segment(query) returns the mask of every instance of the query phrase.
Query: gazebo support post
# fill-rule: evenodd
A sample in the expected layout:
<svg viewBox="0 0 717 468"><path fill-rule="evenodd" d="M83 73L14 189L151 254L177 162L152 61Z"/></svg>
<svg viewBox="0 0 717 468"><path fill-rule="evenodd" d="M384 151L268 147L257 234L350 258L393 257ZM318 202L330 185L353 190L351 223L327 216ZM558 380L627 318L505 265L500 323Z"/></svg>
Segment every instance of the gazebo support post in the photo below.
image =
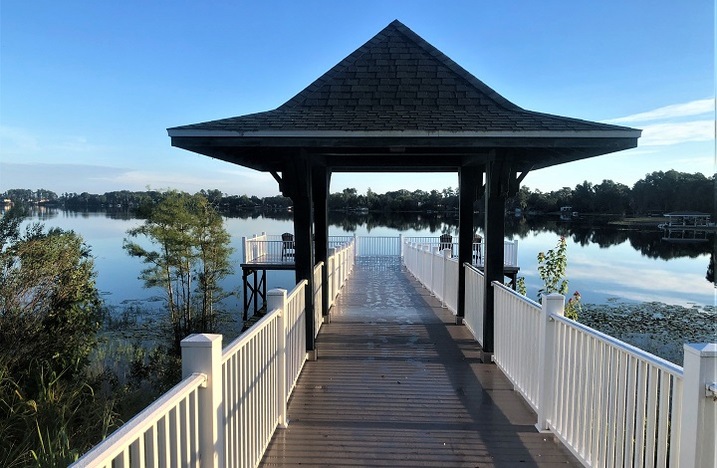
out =
<svg viewBox="0 0 717 468"><path fill-rule="evenodd" d="M315 263L324 262L324 267L321 274L322 290L322 316L328 317L329 290L328 285L328 199L331 172L324 166L314 166L312 169L312 184L314 208L315 256Z"/></svg>
<svg viewBox="0 0 717 468"><path fill-rule="evenodd" d="M466 277L464 263L472 263L472 245L474 233L474 225L473 216L474 204L477 199L478 188L482 183L483 167L465 166L459 169L459 235L458 258L459 271L458 278L458 295L456 323L460 324L465 316L465 305Z"/></svg>
<svg viewBox="0 0 717 468"><path fill-rule="evenodd" d="M488 162L486 175L485 206L486 210L485 219L485 266L484 270L485 280L484 327L483 345L484 361L494 352L494 292L491 285L493 281L503 282L504 272L504 238L505 202L512 184L511 179L514 175L508 162L502 159Z"/></svg>
<svg viewBox="0 0 717 468"><path fill-rule="evenodd" d="M314 260L313 229L314 219L312 198L313 194L312 185L312 173L307 154L302 154L293 159L286 171L282 173L284 185L293 201L294 209L295 257L295 271L297 283L303 280L308 280L305 297L306 348L310 358L315 360L315 332L313 298L313 272Z"/></svg>

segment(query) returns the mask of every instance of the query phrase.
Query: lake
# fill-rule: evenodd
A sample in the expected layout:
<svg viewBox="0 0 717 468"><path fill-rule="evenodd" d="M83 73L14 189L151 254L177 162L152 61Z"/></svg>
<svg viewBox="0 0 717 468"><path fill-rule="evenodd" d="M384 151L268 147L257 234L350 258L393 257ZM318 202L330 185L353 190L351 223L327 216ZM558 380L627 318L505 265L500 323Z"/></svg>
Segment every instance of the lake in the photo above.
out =
<svg viewBox="0 0 717 468"><path fill-rule="evenodd" d="M662 240L661 230L653 229L621 228L579 220L564 223L555 218L523 219L509 219L506 228L506 239L518 240L519 276L524 276L529 297L535 298L541 282L537 272L537 253L555 247L560 236L565 236L568 241L568 278L570 282L570 292L579 291L584 303L645 302L657 301L672 305L693 306L717 306L715 285L706 278L714 243L712 233L707 241L681 244ZM40 221L49 226L78 232L92 249L97 273L97 285L108 305L120 308L137 304L161 308L162 290L146 290L138 277L143 265L138 259L129 257L121 247L127 231L143 222L126 212L81 212L50 209L41 209L25 222ZM349 234L383 236L439 236L443 231L457 235L456 218L406 213L360 215L356 214L330 213L330 235L344 235ZM241 291L241 237L261 233L278 234L294 230L290 213L268 218L258 212L244 217L225 217L225 226L232 236L232 243L236 250L233 257L237 272L224 283L227 290ZM267 287L291 288L294 283L293 272L269 272ZM238 296L229 304L240 309L241 300ZM480 233L482 220L477 218Z"/></svg>

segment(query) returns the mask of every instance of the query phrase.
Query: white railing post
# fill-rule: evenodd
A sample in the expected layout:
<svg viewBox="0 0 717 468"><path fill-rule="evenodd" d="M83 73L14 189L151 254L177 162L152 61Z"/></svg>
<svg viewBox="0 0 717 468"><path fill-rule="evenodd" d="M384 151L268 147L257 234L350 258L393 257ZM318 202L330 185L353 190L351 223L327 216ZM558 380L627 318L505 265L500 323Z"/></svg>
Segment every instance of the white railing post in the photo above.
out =
<svg viewBox="0 0 717 468"><path fill-rule="evenodd" d="M552 413L554 405L554 383L556 351L555 346L555 322L551 316L555 315L564 316L565 296L554 293L542 297L541 319L539 330L539 374L537 412L537 421L536 428L540 431L549 431L548 421L552 419Z"/></svg>
<svg viewBox="0 0 717 468"><path fill-rule="evenodd" d="M287 372L286 353L286 336L287 332L286 325L287 312L286 308L287 294L287 290L278 288L267 291L267 312L277 309L280 309L280 330L278 343L279 380L278 385L279 403L279 419L278 426L284 428L288 427L287 406L287 381L286 376Z"/></svg>
<svg viewBox="0 0 717 468"><path fill-rule="evenodd" d="M207 376L207 382L198 393L198 408L199 458L202 467L224 467L224 421L218 418L224 414L222 396L222 335L212 334L193 334L181 341L182 357L182 374L184 379L195 373L201 373Z"/></svg>
<svg viewBox="0 0 717 468"><path fill-rule="evenodd" d="M509 266L518 266L518 241L519 240L515 239L511 242L513 242L513 250L512 254L511 265Z"/></svg>
<svg viewBox="0 0 717 468"><path fill-rule="evenodd" d="M399 255L402 259L403 255L403 237L402 233L399 233Z"/></svg>
<svg viewBox="0 0 717 468"><path fill-rule="evenodd" d="M443 271L442 286L442 308L447 308L447 265L452 253L450 249L444 249L442 252Z"/></svg>
<svg viewBox="0 0 717 468"><path fill-rule="evenodd" d="M717 462L716 450L717 402L713 393L709 391L709 387L717 382L717 343L701 344L684 344L684 367L682 409L680 436L680 467L715 467Z"/></svg>

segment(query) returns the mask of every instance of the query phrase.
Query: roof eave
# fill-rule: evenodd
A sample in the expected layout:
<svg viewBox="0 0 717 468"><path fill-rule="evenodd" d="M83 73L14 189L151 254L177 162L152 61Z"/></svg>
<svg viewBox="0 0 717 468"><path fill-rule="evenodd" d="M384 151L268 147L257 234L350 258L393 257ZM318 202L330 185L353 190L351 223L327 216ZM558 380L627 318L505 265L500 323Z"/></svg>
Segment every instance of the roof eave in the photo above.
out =
<svg viewBox="0 0 717 468"><path fill-rule="evenodd" d="M330 139L334 142L336 138L354 139L389 138L448 138L468 139L485 138L532 138L556 139L595 138L605 139L616 138L640 138L642 130L629 128L609 130L600 129L583 131L572 130L560 131L521 131L517 130L495 131L452 131L440 130L436 131L424 130L353 131L337 130L274 130L240 131L171 128L167 130L170 137L193 138L269 138L285 139L289 138L304 139Z"/></svg>

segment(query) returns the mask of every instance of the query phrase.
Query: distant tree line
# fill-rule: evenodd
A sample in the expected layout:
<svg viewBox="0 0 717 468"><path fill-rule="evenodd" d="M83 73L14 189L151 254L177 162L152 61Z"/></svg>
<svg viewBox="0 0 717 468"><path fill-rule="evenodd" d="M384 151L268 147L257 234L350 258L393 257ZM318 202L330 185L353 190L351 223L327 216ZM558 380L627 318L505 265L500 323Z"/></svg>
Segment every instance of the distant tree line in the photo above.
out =
<svg viewBox="0 0 717 468"><path fill-rule="evenodd" d="M164 191L149 190L145 191L113 191L102 194L92 194L87 192L77 193L63 193L59 195L49 190L43 189L34 190L24 189L10 189L0 195L4 199L17 204L36 204L73 209L140 209L147 206L154 206L162 200ZM216 189L202 190L198 193L207 199L223 213L261 208L271 210L285 210L292 205L291 199L279 195L267 197L227 195Z"/></svg>
<svg viewBox="0 0 717 468"><path fill-rule="evenodd" d="M543 213L558 212L561 207L569 206L580 213L625 214L663 213L682 210L699 211L709 213L715 213L715 176L707 177L700 173L686 173L671 170L653 172L636 182L632 187L610 180L595 184L585 181L572 188L564 187L557 191L544 192L523 186L515 197L507 200L506 209L513 210L518 208L525 212ZM408 190L404 189L378 194L369 188L365 194L359 194L355 188L346 188L340 192L329 194L329 210L400 212L442 212L458 210L459 190L449 187L440 191ZM11 189L3 193L3 198L11 200L15 203L30 203L64 207L70 209L131 208L138 209L143 206L152 206L160 200L162 191L115 191L102 194L76 193L65 193L58 195L48 190ZM292 204L291 199L279 195L260 198L256 196L238 195L227 195L216 189L199 191L223 214L256 209L286 211ZM481 205L477 203L476 208L481 210Z"/></svg>
<svg viewBox="0 0 717 468"><path fill-rule="evenodd" d="M695 211L715 213L715 176L707 177L700 173L691 174L672 170L653 172L635 183L632 188L610 180L595 184L585 181L573 188L565 187L557 191L543 192L522 186L517 195L506 201L507 210L519 209L525 212L544 213L559 212L562 207L570 207L573 212L625 215L629 214L666 213L672 211ZM352 211L402 211L441 212L458 210L459 190L448 187L442 191L401 190L378 194L368 189L366 195L360 195L352 187L329 196L329 209ZM483 207L479 202L475 208L479 210Z"/></svg>

